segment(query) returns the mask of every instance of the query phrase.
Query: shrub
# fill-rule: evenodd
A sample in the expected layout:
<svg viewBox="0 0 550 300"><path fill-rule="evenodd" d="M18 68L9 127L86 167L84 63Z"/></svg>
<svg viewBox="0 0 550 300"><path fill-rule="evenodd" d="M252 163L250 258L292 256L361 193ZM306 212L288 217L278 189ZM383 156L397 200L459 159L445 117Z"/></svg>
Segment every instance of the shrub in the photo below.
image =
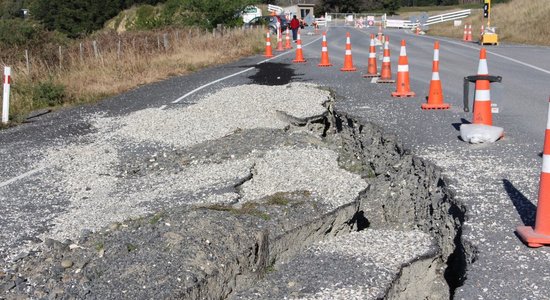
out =
<svg viewBox="0 0 550 300"><path fill-rule="evenodd" d="M39 39L40 35L44 33L44 28L38 24L31 21L27 21L20 19L0 19L0 44L10 47L30 44L31 43L36 40Z"/></svg>
<svg viewBox="0 0 550 300"><path fill-rule="evenodd" d="M51 79L47 81L38 83L33 89L33 100L38 103L49 106L53 106L60 105L64 103L67 97L65 90L65 86L61 84L54 83Z"/></svg>

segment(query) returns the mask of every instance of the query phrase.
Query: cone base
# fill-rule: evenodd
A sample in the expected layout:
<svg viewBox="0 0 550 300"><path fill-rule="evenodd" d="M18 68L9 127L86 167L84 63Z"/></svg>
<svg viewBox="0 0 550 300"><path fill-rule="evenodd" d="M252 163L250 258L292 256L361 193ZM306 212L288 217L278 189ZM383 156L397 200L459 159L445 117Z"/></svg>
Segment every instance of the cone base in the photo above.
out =
<svg viewBox="0 0 550 300"><path fill-rule="evenodd" d="M270 58L274 56L275 55L270 54L272 55L265 54L267 55L264 55L264 57Z"/></svg>
<svg viewBox="0 0 550 300"><path fill-rule="evenodd" d="M391 79L383 79L379 78L377 81L377 83L395 83L395 80Z"/></svg>
<svg viewBox="0 0 550 300"><path fill-rule="evenodd" d="M329 63L327 64L318 64L318 67L328 67L333 66L333 65Z"/></svg>
<svg viewBox="0 0 550 300"><path fill-rule="evenodd" d="M362 76L365 78L371 78L378 77L381 75L379 74L366 74Z"/></svg>
<svg viewBox="0 0 550 300"><path fill-rule="evenodd" d="M286 50L293 49L293 47L285 47L284 49Z"/></svg>
<svg viewBox="0 0 550 300"><path fill-rule="evenodd" d="M413 97L417 95L415 93L411 91L412 92L392 92L392 97Z"/></svg>
<svg viewBox="0 0 550 300"><path fill-rule="evenodd" d="M425 110L440 109L448 109L450 108L450 104L446 103L436 104L425 103L421 105L421 108Z"/></svg>
<svg viewBox="0 0 550 300"><path fill-rule="evenodd" d="M354 67L350 68L341 68L340 71L347 72L354 72L358 70Z"/></svg>
<svg viewBox="0 0 550 300"><path fill-rule="evenodd" d="M296 63L305 63L308 61L304 60L294 60L291 62Z"/></svg>
<svg viewBox="0 0 550 300"><path fill-rule="evenodd" d="M535 232L533 228L529 226L517 226L516 231L522 241L526 243L529 247L536 248L541 247L545 245L550 245L550 235L539 234Z"/></svg>

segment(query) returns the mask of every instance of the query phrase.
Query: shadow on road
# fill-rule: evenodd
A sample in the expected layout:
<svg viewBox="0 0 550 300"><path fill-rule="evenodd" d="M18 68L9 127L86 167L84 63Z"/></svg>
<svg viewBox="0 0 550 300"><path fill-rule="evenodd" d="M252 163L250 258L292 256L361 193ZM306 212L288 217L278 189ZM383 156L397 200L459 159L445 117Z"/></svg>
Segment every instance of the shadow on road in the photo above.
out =
<svg viewBox="0 0 550 300"><path fill-rule="evenodd" d="M472 123L463 118L461 118L461 122L459 123L452 123L452 125L455 129L456 131L460 131L460 126L463 124L470 124Z"/></svg>
<svg viewBox="0 0 550 300"><path fill-rule="evenodd" d="M247 77L252 80L254 84L267 85L284 85L290 83L296 77L295 70L291 68L289 64L281 63L275 63L268 62L253 66L258 70L254 75Z"/></svg>
<svg viewBox="0 0 550 300"><path fill-rule="evenodd" d="M534 226L535 222L536 210L536 206L519 191L515 187L509 180L503 178L503 185L517 211L521 218L521 219L525 226Z"/></svg>

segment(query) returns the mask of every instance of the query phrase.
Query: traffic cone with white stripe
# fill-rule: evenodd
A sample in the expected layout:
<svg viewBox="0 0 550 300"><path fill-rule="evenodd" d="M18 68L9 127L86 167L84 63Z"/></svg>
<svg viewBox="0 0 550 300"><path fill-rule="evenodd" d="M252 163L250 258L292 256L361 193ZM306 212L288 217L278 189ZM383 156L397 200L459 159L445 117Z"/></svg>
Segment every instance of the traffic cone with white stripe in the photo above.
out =
<svg viewBox="0 0 550 300"><path fill-rule="evenodd" d="M467 26L469 25L465 24L464 27L463 37L463 41L467 41L468 35L468 28Z"/></svg>
<svg viewBox="0 0 550 300"><path fill-rule="evenodd" d="M382 28L382 24L380 24L379 27L378 35L378 39L381 43L382 42L383 36Z"/></svg>
<svg viewBox="0 0 550 300"><path fill-rule="evenodd" d="M539 187L538 201L534 228L530 226L518 226L516 230L520 238L530 247L539 247L550 244L550 106L549 106L547 126L545 133L545 136L543 154L542 171L540 176Z"/></svg>
<svg viewBox="0 0 550 300"><path fill-rule="evenodd" d="M492 126L492 109L490 91L490 80L478 79L475 83L475 95L473 113L473 119L472 124L462 124L460 127L460 135L463 140L472 143L494 142L503 137L505 131L500 127ZM480 57L477 75L488 76L488 69L486 57L486 48L481 48L480 53Z"/></svg>
<svg viewBox="0 0 550 300"><path fill-rule="evenodd" d="M282 40L282 32L280 28L279 28L277 32L277 46L276 51L280 51L280 52L284 51Z"/></svg>
<svg viewBox="0 0 550 300"><path fill-rule="evenodd" d="M269 31L267 32L266 41L266 45L265 52L264 56L269 58L272 57L273 57L272 47L271 44L271 40Z"/></svg>
<svg viewBox="0 0 550 300"><path fill-rule="evenodd" d="M439 75L439 43L437 40L434 44L434 54L432 72L432 78L430 84L429 94L427 98L427 103L422 104L421 107L423 109L449 109L450 105L443 102L443 95L441 83Z"/></svg>
<svg viewBox="0 0 550 300"><path fill-rule="evenodd" d="M391 67L390 54L389 43L389 39L387 36L384 43L384 51L382 64L381 69L381 75L379 79L378 78L377 83L395 83L395 80L392 80Z"/></svg>
<svg viewBox="0 0 550 300"><path fill-rule="evenodd" d="M480 39L479 37L480 45L483 39L484 31L484 26L482 23L480 33Z"/></svg>
<svg viewBox="0 0 550 300"><path fill-rule="evenodd" d="M294 60L292 61L295 63L305 63L306 61L303 56L302 46L300 32L299 30L297 34L297 38L296 45L297 43L296 50L296 55Z"/></svg>
<svg viewBox="0 0 550 300"><path fill-rule="evenodd" d="M291 43L290 40L290 35L288 27L287 27L286 31L285 44L284 49L289 50L287 49L292 49Z"/></svg>
<svg viewBox="0 0 550 300"><path fill-rule="evenodd" d="M470 42L472 41L472 26L471 23L468 27L467 41L471 41Z"/></svg>
<svg viewBox="0 0 550 300"><path fill-rule="evenodd" d="M473 124L480 124L492 126L492 116L490 88L490 80L476 80L475 87L475 94L473 112ZM480 53L480 58L477 75L489 75L485 48L481 48Z"/></svg>
<svg viewBox="0 0 550 300"><path fill-rule="evenodd" d="M410 90L409 68L408 64L408 60L406 52L406 43L403 39L401 43L400 55L398 63L397 82L396 87L396 91L392 93L392 97L414 97L416 94Z"/></svg>
<svg viewBox="0 0 550 300"><path fill-rule="evenodd" d="M367 78L378 77L379 75L377 72L376 53L374 37L374 33L370 35L370 40L369 55L367 73L363 77Z"/></svg>
<svg viewBox="0 0 550 300"><path fill-rule="evenodd" d="M328 67L333 65L329 62L328 46L326 38L326 32L323 32L322 43L321 60L319 64L317 65L320 67Z"/></svg>
<svg viewBox="0 0 550 300"><path fill-rule="evenodd" d="M351 33L347 32L346 37L346 48L345 53L344 64L343 68L339 69L342 71L346 71L351 72L356 71L356 69L353 65L353 62L351 48L350 34Z"/></svg>

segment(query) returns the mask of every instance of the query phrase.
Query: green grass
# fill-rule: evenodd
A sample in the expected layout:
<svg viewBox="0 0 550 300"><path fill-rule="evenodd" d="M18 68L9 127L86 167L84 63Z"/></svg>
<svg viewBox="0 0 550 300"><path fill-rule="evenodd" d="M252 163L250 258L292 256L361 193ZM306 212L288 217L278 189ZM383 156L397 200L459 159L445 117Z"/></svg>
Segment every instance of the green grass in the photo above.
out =
<svg viewBox="0 0 550 300"><path fill-rule="evenodd" d="M257 204L252 202L248 202L243 204L241 208L235 208L229 205L217 204L210 205L208 206L204 206L204 208L212 210L221 211L226 211L236 215L249 215L261 218L267 221L272 218L266 213L259 210L258 211Z"/></svg>
<svg viewBox="0 0 550 300"><path fill-rule="evenodd" d="M149 221L149 224L154 225L158 223L165 215L165 213L163 212L155 214Z"/></svg>

